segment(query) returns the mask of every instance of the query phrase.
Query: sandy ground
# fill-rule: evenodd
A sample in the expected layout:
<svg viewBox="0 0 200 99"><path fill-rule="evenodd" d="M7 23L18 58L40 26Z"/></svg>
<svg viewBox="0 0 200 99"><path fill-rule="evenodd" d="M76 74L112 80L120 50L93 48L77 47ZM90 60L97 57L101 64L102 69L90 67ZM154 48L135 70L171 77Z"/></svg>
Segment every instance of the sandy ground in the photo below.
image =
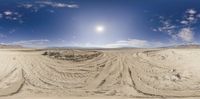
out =
<svg viewBox="0 0 200 99"><path fill-rule="evenodd" d="M0 98L5 99L64 99L68 98L69 99L167 99L165 98L174 99L180 98L195 99L199 99L200 95L200 77L199 73L200 69L200 49L132 49L110 50L97 50L103 54L91 59L78 62L56 59L42 55L45 51L23 50L5 50L0 50Z"/></svg>

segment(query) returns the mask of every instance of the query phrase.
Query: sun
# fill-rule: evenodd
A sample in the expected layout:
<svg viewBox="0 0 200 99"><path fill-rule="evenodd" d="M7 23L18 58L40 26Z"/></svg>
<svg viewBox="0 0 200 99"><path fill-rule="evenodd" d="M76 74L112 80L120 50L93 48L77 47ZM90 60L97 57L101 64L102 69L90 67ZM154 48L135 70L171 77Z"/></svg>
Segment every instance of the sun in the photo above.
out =
<svg viewBox="0 0 200 99"><path fill-rule="evenodd" d="M105 27L101 25L99 25L95 27L95 31L98 33L103 33L105 31Z"/></svg>

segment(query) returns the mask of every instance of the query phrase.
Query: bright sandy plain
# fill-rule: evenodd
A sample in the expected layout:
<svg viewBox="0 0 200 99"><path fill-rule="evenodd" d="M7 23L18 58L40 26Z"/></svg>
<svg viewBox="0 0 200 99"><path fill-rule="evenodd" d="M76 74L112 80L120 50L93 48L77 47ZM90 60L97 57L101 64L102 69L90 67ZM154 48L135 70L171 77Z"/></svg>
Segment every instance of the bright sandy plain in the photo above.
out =
<svg viewBox="0 0 200 99"><path fill-rule="evenodd" d="M167 99L175 99L179 98L196 99L200 99L200 49L108 49L94 50L101 53L101 54L91 59L75 62L77 61L62 60L43 55L42 54L47 50L23 49L0 49L0 98L5 99ZM75 55L79 51L82 53L90 52L92 50L79 50L81 49L75 51ZM70 50L65 50L65 52L69 54L73 52L71 48Z"/></svg>

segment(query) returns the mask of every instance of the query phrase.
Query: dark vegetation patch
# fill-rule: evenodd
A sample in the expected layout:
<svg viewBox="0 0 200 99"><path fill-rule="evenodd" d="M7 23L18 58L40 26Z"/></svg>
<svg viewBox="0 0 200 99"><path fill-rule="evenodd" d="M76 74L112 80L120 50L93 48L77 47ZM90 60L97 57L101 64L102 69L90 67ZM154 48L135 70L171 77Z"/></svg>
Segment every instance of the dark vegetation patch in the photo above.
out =
<svg viewBox="0 0 200 99"><path fill-rule="evenodd" d="M50 50L49 51L45 51L42 55L51 57L52 58L62 60L66 60L70 61L79 62L89 60L94 58L97 57L103 53L96 51L95 51L75 50L64 50L60 51Z"/></svg>

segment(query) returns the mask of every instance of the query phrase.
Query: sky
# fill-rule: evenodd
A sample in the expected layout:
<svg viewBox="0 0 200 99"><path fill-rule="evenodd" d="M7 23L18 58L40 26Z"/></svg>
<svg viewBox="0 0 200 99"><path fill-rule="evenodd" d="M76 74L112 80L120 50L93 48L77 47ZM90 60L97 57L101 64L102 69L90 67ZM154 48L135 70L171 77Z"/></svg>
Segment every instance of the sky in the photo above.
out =
<svg viewBox="0 0 200 99"><path fill-rule="evenodd" d="M200 44L200 5L200 0L0 0L0 44L7 44L20 45L28 47L102 47L106 48L129 47L157 47L182 44Z"/></svg>

